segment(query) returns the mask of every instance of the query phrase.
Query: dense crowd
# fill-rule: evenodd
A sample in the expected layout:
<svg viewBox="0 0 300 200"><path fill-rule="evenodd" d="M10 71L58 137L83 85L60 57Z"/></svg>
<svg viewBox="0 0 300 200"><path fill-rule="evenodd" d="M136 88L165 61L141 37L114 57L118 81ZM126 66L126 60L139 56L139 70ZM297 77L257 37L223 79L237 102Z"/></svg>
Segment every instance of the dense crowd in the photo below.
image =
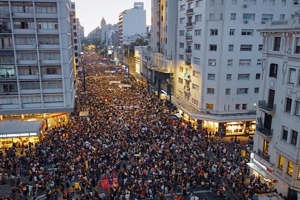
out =
<svg viewBox="0 0 300 200"><path fill-rule="evenodd" d="M226 198L228 194L228 188L232 188L235 193L240 192L241 199L250 199L255 192L267 192L268 188L260 183L258 178L252 177L249 185L244 185L245 177L249 177L249 169L246 164L249 158L241 156L239 141L235 139L231 144L225 144L216 140L215 133L211 133L204 129L197 129L186 123L170 123L168 110L164 101L159 99L155 94L147 91L144 86L122 74L108 74L103 72L109 69L89 66L85 68L87 73L86 82L87 94L82 93L81 80L78 80L78 87L75 110L71 115L68 123L61 124L48 130L42 142L24 148L22 155L18 156L16 148L7 149L5 154L1 155L0 170L0 178L1 184L11 184L10 199L19 199L23 200L37 197L41 192L45 192L48 199L57 199L60 194L65 199L117 199L121 200L138 199L162 199L167 195L179 200L186 195L195 200L199 199L193 191L200 190L208 190L217 196ZM112 184L110 188L104 192L101 188L102 179L117 180L118 184ZM120 81L132 86L127 88L122 88L117 84L110 84L110 81ZM88 111L89 116L79 116L80 111ZM23 183L20 177L27 177L29 182ZM234 152L228 151L228 145L232 145Z"/></svg>

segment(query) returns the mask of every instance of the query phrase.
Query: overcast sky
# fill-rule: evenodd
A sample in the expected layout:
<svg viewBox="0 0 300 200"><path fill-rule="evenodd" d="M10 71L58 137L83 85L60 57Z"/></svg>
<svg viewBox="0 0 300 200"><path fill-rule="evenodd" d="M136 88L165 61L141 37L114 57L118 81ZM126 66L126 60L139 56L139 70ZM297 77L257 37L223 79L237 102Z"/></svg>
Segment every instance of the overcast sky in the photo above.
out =
<svg viewBox="0 0 300 200"><path fill-rule="evenodd" d="M98 26L100 26L100 22L103 16L105 19L107 24L114 24L118 22L119 13L127 9L133 8L134 2L144 2L144 9L146 10L147 20L147 25L151 25L151 0L71 0L76 3L76 15L85 29L85 36L94 29Z"/></svg>

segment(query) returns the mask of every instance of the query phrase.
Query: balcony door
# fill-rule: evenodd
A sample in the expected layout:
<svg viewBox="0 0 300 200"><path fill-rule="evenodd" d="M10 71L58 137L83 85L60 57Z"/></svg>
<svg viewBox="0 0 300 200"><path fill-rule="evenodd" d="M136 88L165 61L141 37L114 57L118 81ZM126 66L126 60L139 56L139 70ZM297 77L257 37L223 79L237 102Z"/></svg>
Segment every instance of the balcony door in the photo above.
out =
<svg viewBox="0 0 300 200"><path fill-rule="evenodd" d="M273 107L274 103L275 94L275 90L269 89L268 104L268 105Z"/></svg>
<svg viewBox="0 0 300 200"><path fill-rule="evenodd" d="M268 129L271 129L272 121L272 116L268 114L265 114L264 121L264 127Z"/></svg>

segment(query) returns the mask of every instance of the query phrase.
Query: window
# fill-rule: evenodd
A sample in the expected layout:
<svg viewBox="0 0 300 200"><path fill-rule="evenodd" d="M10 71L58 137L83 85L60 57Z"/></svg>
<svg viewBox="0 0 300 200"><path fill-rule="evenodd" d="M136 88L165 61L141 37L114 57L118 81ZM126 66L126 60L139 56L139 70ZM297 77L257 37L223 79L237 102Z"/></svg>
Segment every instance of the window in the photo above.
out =
<svg viewBox="0 0 300 200"><path fill-rule="evenodd" d="M195 77L199 77L200 76L200 72L196 71L193 71L193 76Z"/></svg>
<svg viewBox="0 0 300 200"><path fill-rule="evenodd" d="M43 81L42 84L43 89L61 89L62 87L62 81Z"/></svg>
<svg viewBox="0 0 300 200"><path fill-rule="evenodd" d="M256 73L255 79L258 80L260 79L261 74L260 73Z"/></svg>
<svg viewBox="0 0 300 200"><path fill-rule="evenodd" d="M218 35L218 29L210 29L210 35Z"/></svg>
<svg viewBox="0 0 300 200"><path fill-rule="evenodd" d="M294 130L291 130L291 144L292 144L296 146L297 144L297 142L298 132Z"/></svg>
<svg viewBox="0 0 300 200"><path fill-rule="evenodd" d="M207 79L210 80L215 80L215 74L208 74L208 75Z"/></svg>
<svg viewBox="0 0 300 200"><path fill-rule="evenodd" d="M235 108L236 110L240 110L240 104L235 104Z"/></svg>
<svg viewBox="0 0 300 200"><path fill-rule="evenodd" d="M185 9L185 4L180 6L180 11L184 11Z"/></svg>
<svg viewBox="0 0 300 200"><path fill-rule="evenodd" d="M263 0L263 5L270 6L271 6L275 5L275 0Z"/></svg>
<svg viewBox="0 0 300 200"><path fill-rule="evenodd" d="M201 14L199 15L195 15L195 22L201 22L202 20L202 15Z"/></svg>
<svg viewBox="0 0 300 200"><path fill-rule="evenodd" d="M207 94L214 94L214 88L207 88Z"/></svg>
<svg viewBox="0 0 300 200"><path fill-rule="evenodd" d="M244 3L250 5L256 5L256 0L244 0Z"/></svg>
<svg viewBox="0 0 300 200"><path fill-rule="evenodd" d="M289 71L289 80L288 78L289 84L295 84L296 80L296 69L292 68L290 68Z"/></svg>
<svg viewBox="0 0 300 200"><path fill-rule="evenodd" d="M262 51L263 49L263 45L262 44L258 46L258 51Z"/></svg>
<svg viewBox="0 0 300 200"><path fill-rule="evenodd" d="M194 57L193 60L194 60L194 64L200 64L200 58Z"/></svg>
<svg viewBox="0 0 300 200"><path fill-rule="evenodd" d="M257 93L255 94L259 93L259 88L257 87L255 88L254 89L254 93Z"/></svg>
<svg viewBox="0 0 300 200"><path fill-rule="evenodd" d="M40 29L48 30L53 29L51 30L55 29L58 29L58 20L56 19L37 19L37 28Z"/></svg>
<svg viewBox="0 0 300 200"><path fill-rule="evenodd" d="M262 59L257 59L257 65L260 66L262 65Z"/></svg>
<svg viewBox="0 0 300 200"><path fill-rule="evenodd" d="M242 104L242 110L247 110L247 104Z"/></svg>
<svg viewBox="0 0 300 200"><path fill-rule="evenodd" d="M203 5L203 0L198 0L197 2L196 0L196 5L194 6L199 7Z"/></svg>
<svg viewBox="0 0 300 200"><path fill-rule="evenodd" d="M242 35L252 35L253 37L253 34L254 30L252 29L242 29L241 34Z"/></svg>
<svg viewBox="0 0 300 200"><path fill-rule="evenodd" d="M296 103L295 108L295 115L300 117L300 101L295 101L295 105Z"/></svg>
<svg viewBox="0 0 300 200"><path fill-rule="evenodd" d="M57 10L56 3L48 3L40 2L42 3L36 2L36 13L41 13L56 14L57 12Z"/></svg>
<svg viewBox="0 0 300 200"><path fill-rule="evenodd" d="M210 45L209 48L210 51L217 51L217 45L213 44L214 45Z"/></svg>
<svg viewBox="0 0 300 200"><path fill-rule="evenodd" d="M292 112L291 111L292 103L292 99L288 98L285 98L285 110L284 111L288 113Z"/></svg>
<svg viewBox="0 0 300 200"><path fill-rule="evenodd" d="M250 74L238 74L238 80L249 80L250 76Z"/></svg>
<svg viewBox="0 0 300 200"><path fill-rule="evenodd" d="M288 165L287 172L288 175L292 176L293 173L294 163L290 161L288 161Z"/></svg>
<svg viewBox="0 0 300 200"><path fill-rule="evenodd" d="M239 66L250 66L251 64L251 59L240 59L239 62Z"/></svg>
<svg viewBox="0 0 300 200"><path fill-rule="evenodd" d="M206 109L213 110L214 106L214 104L206 103Z"/></svg>
<svg viewBox="0 0 300 200"><path fill-rule="evenodd" d="M282 6L286 6L286 0L281 0L281 4Z"/></svg>
<svg viewBox="0 0 300 200"><path fill-rule="evenodd" d="M42 74L45 75L52 75L61 74L61 67L59 66L42 66Z"/></svg>
<svg viewBox="0 0 300 200"><path fill-rule="evenodd" d="M45 60L60 60L60 52L58 51L50 51L46 50L44 51L40 51L40 59Z"/></svg>
<svg viewBox="0 0 300 200"><path fill-rule="evenodd" d="M179 67L179 71L182 72L183 72L183 67Z"/></svg>
<svg viewBox="0 0 300 200"><path fill-rule="evenodd" d="M195 84L192 84L192 89L197 90L195 91L199 91L199 86Z"/></svg>
<svg viewBox="0 0 300 200"><path fill-rule="evenodd" d="M211 66L216 66L216 59L208 59L208 65Z"/></svg>
<svg viewBox="0 0 300 200"><path fill-rule="evenodd" d="M255 19L255 14L251 13L244 13L243 16L243 20L254 21Z"/></svg>
<svg viewBox="0 0 300 200"><path fill-rule="evenodd" d="M271 64L270 65L269 77L277 78L277 73L278 65L273 63Z"/></svg>
<svg viewBox="0 0 300 200"><path fill-rule="evenodd" d="M227 66L232 66L233 64L233 60L232 59L228 59L227 62Z"/></svg>
<svg viewBox="0 0 300 200"><path fill-rule="evenodd" d="M230 95L230 88L226 88L225 91L225 95Z"/></svg>
<svg viewBox="0 0 300 200"><path fill-rule="evenodd" d="M201 29L197 29L196 31L195 29L195 36L200 36L201 34Z"/></svg>
<svg viewBox="0 0 300 200"><path fill-rule="evenodd" d="M63 96L61 95L56 95L52 94L50 95L43 95L44 101L46 103L52 103L63 102Z"/></svg>
<svg viewBox="0 0 300 200"><path fill-rule="evenodd" d="M288 137L288 128L284 126L282 128L282 135L281 139L287 141Z"/></svg>
<svg viewBox="0 0 300 200"><path fill-rule="evenodd" d="M298 3L298 0L293 0L293 5L298 5L299 1Z"/></svg>
<svg viewBox="0 0 300 200"><path fill-rule="evenodd" d="M40 84L37 80L36 82L32 81L22 81L21 80L20 85L21 90L33 90L40 89Z"/></svg>
<svg viewBox="0 0 300 200"><path fill-rule="evenodd" d="M272 21L273 19L273 14L262 14L262 16L261 20L264 21Z"/></svg>
<svg viewBox="0 0 300 200"><path fill-rule="evenodd" d="M252 51L252 45L241 45L240 47L240 51Z"/></svg>
<svg viewBox="0 0 300 200"><path fill-rule="evenodd" d="M229 81L231 81L232 77L232 74L227 74L226 76L226 80Z"/></svg>
<svg viewBox="0 0 300 200"><path fill-rule="evenodd" d="M274 39L274 43L273 50L276 51L280 51L280 49L281 37L275 37Z"/></svg>
<svg viewBox="0 0 300 200"><path fill-rule="evenodd" d="M198 100L197 100L193 98L192 99L192 103L196 105L197 107L198 105Z"/></svg>
<svg viewBox="0 0 300 200"><path fill-rule="evenodd" d="M184 36L185 32L184 30L180 30L179 33L180 36Z"/></svg>
<svg viewBox="0 0 300 200"><path fill-rule="evenodd" d="M180 18L180 24L184 24L185 22L185 18L183 17L184 18Z"/></svg>
<svg viewBox="0 0 300 200"><path fill-rule="evenodd" d="M285 18L285 14L280 14L279 19L280 20L284 20Z"/></svg>
<svg viewBox="0 0 300 200"><path fill-rule="evenodd" d="M182 78L178 78L178 82L181 83L183 83L183 79Z"/></svg>
<svg viewBox="0 0 300 200"><path fill-rule="evenodd" d="M236 20L236 13L231 13L231 20Z"/></svg>
<svg viewBox="0 0 300 200"><path fill-rule="evenodd" d="M237 88L237 94L248 94L248 88Z"/></svg>
<svg viewBox="0 0 300 200"><path fill-rule="evenodd" d="M184 55L180 54L179 55L179 59L183 60L184 59Z"/></svg>
<svg viewBox="0 0 300 200"><path fill-rule="evenodd" d="M41 103L41 96L29 95L31 96L22 96L21 99L22 103L25 104L37 103Z"/></svg>
<svg viewBox="0 0 300 200"><path fill-rule="evenodd" d="M19 73L20 76L25 75L37 75L39 74L39 70L37 66L20 66L18 67Z"/></svg>
<svg viewBox="0 0 300 200"><path fill-rule="evenodd" d="M283 156L279 156L278 164L278 168L282 170L283 170L284 166L284 164L285 158Z"/></svg>
<svg viewBox="0 0 300 200"><path fill-rule="evenodd" d="M209 20L214 20L214 14L209 14Z"/></svg>
<svg viewBox="0 0 300 200"><path fill-rule="evenodd" d="M200 46L202 45L199 44L194 44L194 49L196 50L200 50Z"/></svg>
<svg viewBox="0 0 300 200"><path fill-rule="evenodd" d="M229 35L234 36L235 32L235 29L230 29L229 34Z"/></svg>
<svg viewBox="0 0 300 200"><path fill-rule="evenodd" d="M184 43L179 43L179 48L184 48Z"/></svg>
<svg viewBox="0 0 300 200"><path fill-rule="evenodd" d="M229 45L228 47L228 51L233 51L234 49L234 45Z"/></svg>
<svg viewBox="0 0 300 200"><path fill-rule="evenodd" d="M295 47L296 45L295 50L295 54L300 54L300 37L297 37L296 40L296 44Z"/></svg>

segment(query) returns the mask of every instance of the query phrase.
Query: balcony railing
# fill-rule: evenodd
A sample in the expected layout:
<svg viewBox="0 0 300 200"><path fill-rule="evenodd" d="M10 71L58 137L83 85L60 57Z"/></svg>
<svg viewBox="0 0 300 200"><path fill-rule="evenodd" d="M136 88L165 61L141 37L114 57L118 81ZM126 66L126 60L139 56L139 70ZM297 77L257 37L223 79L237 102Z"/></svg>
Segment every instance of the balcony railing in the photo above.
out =
<svg viewBox="0 0 300 200"><path fill-rule="evenodd" d="M186 40L192 40L192 36L188 35L186 36Z"/></svg>
<svg viewBox="0 0 300 200"><path fill-rule="evenodd" d="M265 100L260 100L258 104L258 106L259 108L268 112L275 112L276 106L276 104L267 103Z"/></svg>
<svg viewBox="0 0 300 200"><path fill-rule="evenodd" d="M186 65L190 66L191 65L191 61L190 60L186 60L185 63Z"/></svg>
<svg viewBox="0 0 300 200"><path fill-rule="evenodd" d="M257 125L256 126L256 131L264 135L264 136L271 137L273 133L273 129L267 128L262 125L263 124L259 124Z"/></svg>
<svg viewBox="0 0 300 200"><path fill-rule="evenodd" d="M186 26L192 26L194 24L192 22L188 22L187 21Z"/></svg>
<svg viewBox="0 0 300 200"><path fill-rule="evenodd" d="M190 8L186 10L186 14L192 14L193 12L193 8Z"/></svg>
<svg viewBox="0 0 300 200"><path fill-rule="evenodd" d="M192 53L192 50L190 49L185 49L185 53Z"/></svg>
<svg viewBox="0 0 300 200"><path fill-rule="evenodd" d="M266 155L261 149L258 149L257 155L264 159L265 160L269 162L270 160L270 155Z"/></svg>

